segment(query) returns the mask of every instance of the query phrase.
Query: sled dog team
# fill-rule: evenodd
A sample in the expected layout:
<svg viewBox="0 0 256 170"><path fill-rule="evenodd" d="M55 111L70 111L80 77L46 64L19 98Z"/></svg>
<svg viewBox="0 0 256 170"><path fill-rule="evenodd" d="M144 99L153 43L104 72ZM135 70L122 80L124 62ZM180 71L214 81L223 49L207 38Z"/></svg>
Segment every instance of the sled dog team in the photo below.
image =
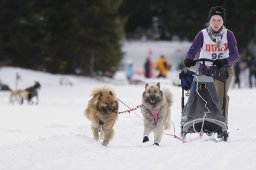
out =
<svg viewBox="0 0 256 170"><path fill-rule="evenodd" d="M142 102L141 113L143 114L144 126L144 130L143 143L149 141L149 137L150 132L154 132L154 145L159 146L164 130L169 128L170 120L171 116L172 96L171 92L167 89L163 88L161 90L159 81L157 84L146 84L144 92L142 94ZM102 144L106 146L113 137L114 131L114 125L117 119L118 115L118 99L114 90L109 87L103 87L97 88L92 91L91 97L85 110L85 116L90 120L91 124L91 128L93 135L94 139L98 141L102 136Z"/></svg>

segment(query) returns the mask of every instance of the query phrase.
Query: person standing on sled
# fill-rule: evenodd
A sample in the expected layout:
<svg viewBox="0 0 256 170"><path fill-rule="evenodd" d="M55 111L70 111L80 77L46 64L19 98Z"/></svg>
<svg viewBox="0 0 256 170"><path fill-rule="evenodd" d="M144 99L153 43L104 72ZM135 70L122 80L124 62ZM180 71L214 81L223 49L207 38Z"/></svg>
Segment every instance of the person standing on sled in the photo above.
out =
<svg viewBox="0 0 256 170"><path fill-rule="evenodd" d="M187 53L184 62L184 66L189 67L193 66L197 63L193 60L199 51L199 58L204 58L214 60L213 62L206 62L206 67L200 64L198 69L199 73L206 72L212 74L216 73L220 69L226 68L228 72L228 77L225 81L225 95L224 92L224 82L220 81L216 79L214 82L218 97L221 106L223 106L223 100L224 94L226 99L225 104L225 114L226 122L228 119L228 109L229 97L227 94L231 84L232 79L234 74L233 67L240 57L238 51L237 42L233 32L229 30L223 25L225 20L225 9L220 6L216 6L211 8L209 12L209 26L198 33L194 39L190 48Z"/></svg>

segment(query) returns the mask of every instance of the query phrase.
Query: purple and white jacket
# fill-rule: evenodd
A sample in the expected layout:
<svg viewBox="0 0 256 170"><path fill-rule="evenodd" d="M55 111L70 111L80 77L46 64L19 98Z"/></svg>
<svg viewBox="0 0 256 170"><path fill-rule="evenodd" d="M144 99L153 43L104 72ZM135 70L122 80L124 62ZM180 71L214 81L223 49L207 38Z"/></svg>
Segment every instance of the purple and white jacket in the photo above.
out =
<svg viewBox="0 0 256 170"><path fill-rule="evenodd" d="M215 44L216 43L211 40L210 41L208 35L205 33L207 29L203 29L198 33L194 39L190 48L187 53L186 58L194 59L198 52L200 52L200 54L199 58L205 58L212 59L214 60L222 57L218 57L219 54L223 54L223 57L227 59L228 61L227 67L230 67L234 65L239 59L239 55L237 46L237 42L234 35L232 31L228 30L227 29L223 39L224 39L223 48L216 48ZM216 69L213 65L211 69L212 70L216 70ZM209 56L215 56L211 58ZM206 56L204 57L202 55L202 54Z"/></svg>

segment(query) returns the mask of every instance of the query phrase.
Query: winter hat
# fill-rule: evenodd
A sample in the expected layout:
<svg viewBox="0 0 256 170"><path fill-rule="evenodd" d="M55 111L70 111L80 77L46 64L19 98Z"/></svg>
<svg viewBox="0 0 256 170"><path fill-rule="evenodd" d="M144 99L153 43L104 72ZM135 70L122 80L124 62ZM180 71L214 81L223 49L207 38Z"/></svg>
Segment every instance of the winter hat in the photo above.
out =
<svg viewBox="0 0 256 170"><path fill-rule="evenodd" d="M219 6L215 6L217 7L212 7L209 12L209 21L213 15L218 15L222 17L223 21L225 20L226 11L223 7Z"/></svg>

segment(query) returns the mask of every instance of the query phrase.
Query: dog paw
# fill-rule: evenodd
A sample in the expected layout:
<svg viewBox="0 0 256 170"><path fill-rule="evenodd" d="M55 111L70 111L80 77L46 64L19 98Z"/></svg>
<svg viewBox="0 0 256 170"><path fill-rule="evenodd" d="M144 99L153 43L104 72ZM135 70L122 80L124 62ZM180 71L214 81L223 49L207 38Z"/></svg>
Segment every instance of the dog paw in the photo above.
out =
<svg viewBox="0 0 256 170"><path fill-rule="evenodd" d="M102 145L106 146L109 142L109 139L104 139Z"/></svg>
<svg viewBox="0 0 256 170"><path fill-rule="evenodd" d="M94 136L94 140L98 141L99 140L99 136Z"/></svg>
<svg viewBox="0 0 256 170"><path fill-rule="evenodd" d="M160 145L157 143L152 144L158 146Z"/></svg>
<svg viewBox="0 0 256 170"><path fill-rule="evenodd" d="M143 141L143 143L150 141L149 140L148 136L144 136Z"/></svg>

